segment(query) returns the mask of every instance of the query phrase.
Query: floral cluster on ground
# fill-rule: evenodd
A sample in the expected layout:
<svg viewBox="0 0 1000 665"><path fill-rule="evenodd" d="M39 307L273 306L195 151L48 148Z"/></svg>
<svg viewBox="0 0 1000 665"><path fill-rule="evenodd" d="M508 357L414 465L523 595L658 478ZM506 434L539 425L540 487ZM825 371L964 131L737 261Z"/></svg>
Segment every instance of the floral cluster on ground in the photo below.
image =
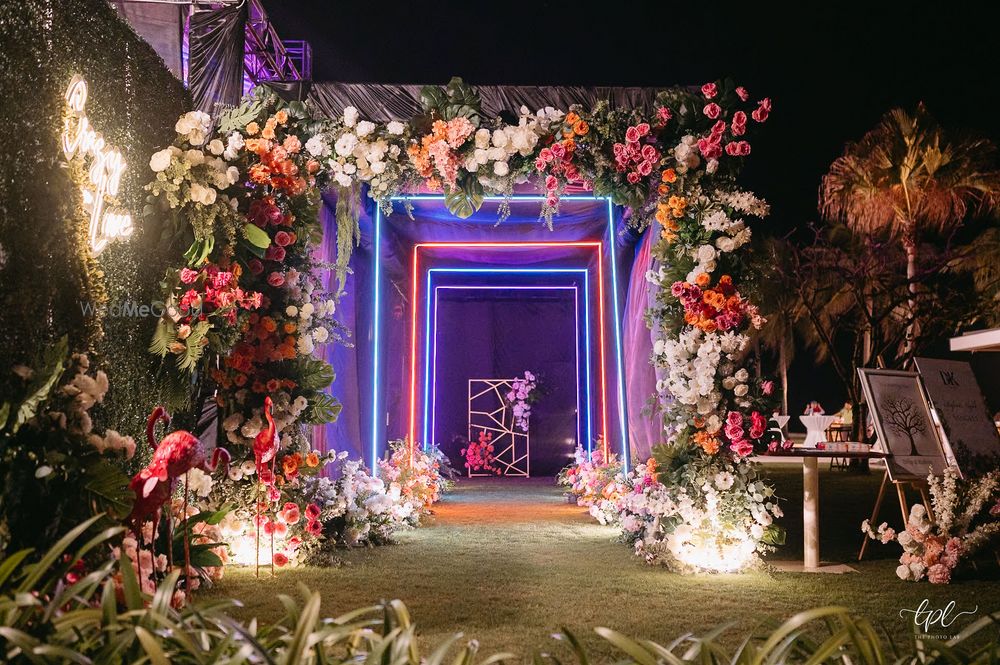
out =
<svg viewBox="0 0 1000 665"><path fill-rule="evenodd" d="M466 447L460 450L460 454L464 459L464 465L470 475L477 473L481 475L499 475L503 472L496 462L495 449L492 433L482 429L476 439L470 441Z"/></svg>
<svg viewBox="0 0 1000 665"><path fill-rule="evenodd" d="M992 471L976 479L963 481L954 467L948 467L940 478L930 474L927 480L931 499L930 514L927 507L919 503L912 506L904 530L898 533L884 522L875 530L866 519L861 530L871 538L885 544L895 541L904 549L895 573L901 580L920 581L925 579L934 584L947 584L951 581L953 573L963 562L967 563L986 546L995 545L1000 537L1000 471Z"/></svg>
<svg viewBox="0 0 1000 665"><path fill-rule="evenodd" d="M636 554L652 564L664 565L677 572L733 572L758 564L759 556L781 542L783 535L773 522L783 514L772 489L762 481L753 466L733 460L723 464L717 459L700 458L682 467L685 478L678 478L653 458L626 471L617 457L598 448L588 454L582 447L577 449L574 462L560 473L558 481L599 523L620 528L620 539L634 547Z"/></svg>

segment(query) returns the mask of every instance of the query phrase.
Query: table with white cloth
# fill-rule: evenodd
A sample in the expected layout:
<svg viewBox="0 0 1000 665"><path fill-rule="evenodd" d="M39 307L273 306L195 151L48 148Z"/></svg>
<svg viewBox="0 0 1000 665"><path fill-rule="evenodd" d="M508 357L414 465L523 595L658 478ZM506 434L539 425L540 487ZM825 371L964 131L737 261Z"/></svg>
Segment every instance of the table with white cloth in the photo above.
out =
<svg viewBox="0 0 1000 665"><path fill-rule="evenodd" d="M815 449L817 444L826 441L826 429L836 420L836 416L820 415L802 415L799 419L806 428L807 432L806 438L802 445L805 448L810 448Z"/></svg>

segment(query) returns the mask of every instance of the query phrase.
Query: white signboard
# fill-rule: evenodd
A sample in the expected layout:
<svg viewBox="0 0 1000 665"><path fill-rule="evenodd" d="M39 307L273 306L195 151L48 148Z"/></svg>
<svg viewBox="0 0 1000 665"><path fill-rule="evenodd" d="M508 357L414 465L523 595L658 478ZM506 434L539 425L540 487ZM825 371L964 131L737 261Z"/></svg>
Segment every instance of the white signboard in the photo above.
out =
<svg viewBox="0 0 1000 665"><path fill-rule="evenodd" d="M950 445L960 460L965 454L978 455L1000 455L1000 438L970 364L964 361L923 358L916 358L916 363L931 402L939 418Z"/></svg>

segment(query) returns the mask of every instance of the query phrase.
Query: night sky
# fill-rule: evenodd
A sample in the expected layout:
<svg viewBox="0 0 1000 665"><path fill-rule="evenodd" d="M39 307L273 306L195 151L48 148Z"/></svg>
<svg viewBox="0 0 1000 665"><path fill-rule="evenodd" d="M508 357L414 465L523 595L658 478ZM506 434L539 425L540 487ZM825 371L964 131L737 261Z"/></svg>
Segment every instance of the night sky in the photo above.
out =
<svg viewBox="0 0 1000 665"><path fill-rule="evenodd" d="M893 2L887 8L847 8L844 3L825 3L818 8L768 9L764 3L743 3L727 9L714 2L582 3L413 2L408 3L263 0L282 37L310 40L313 50L315 80L392 83L444 83L455 74L474 84L556 84L666 87L675 84L692 85L728 76L748 88L754 97L770 96L775 104L771 118L757 137L742 182L772 203L772 218L763 224L780 234L816 220L816 195L821 176L849 140L859 139L890 107L914 107L921 99L946 127L973 131L1000 140L1000 91L998 23L993 16L965 9L958 3ZM793 370L830 409L841 398L834 376L815 372L802 357ZM793 404L809 399L800 392Z"/></svg>

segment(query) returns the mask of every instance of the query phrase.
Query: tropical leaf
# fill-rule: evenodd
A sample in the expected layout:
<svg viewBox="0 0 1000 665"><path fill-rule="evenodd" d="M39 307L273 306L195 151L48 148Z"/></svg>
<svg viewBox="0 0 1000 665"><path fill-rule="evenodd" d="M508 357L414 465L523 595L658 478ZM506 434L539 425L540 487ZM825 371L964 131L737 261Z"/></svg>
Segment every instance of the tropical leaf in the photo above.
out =
<svg viewBox="0 0 1000 665"><path fill-rule="evenodd" d="M227 110L220 115L218 127L220 133L225 134L244 129L246 125L258 118L265 111L268 104L271 100L271 94L262 88L256 88L250 97L245 98L239 106Z"/></svg>
<svg viewBox="0 0 1000 665"><path fill-rule="evenodd" d="M109 513L114 519L120 519L128 513L134 501L134 495L129 486L129 478L118 466L101 457L97 457L93 462L84 468L84 489L96 503L99 510Z"/></svg>
<svg viewBox="0 0 1000 665"><path fill-rule="evenodd" d="M178 356L177 361L177 365L180 370L192 371L203 356L207 345L204 341L207 341L206 336L211 328L211 324L207 320L197 322L191 329L189 336L185 339L185 351Z"/></svg>
<svg viewBox="0 0 1000 665"><path fill-rule="evenodd" d="M271 243L271 238L266 232L255 224L249 223L242 226L243 235L249 243L255 247L262 249L267 249Z"/></svg>
<svg viewBox="0 0 1000 665"><path fill-rule="evenodd" d="M310 407L307 415L304 419L306 423L316 425L333 422L339 417L342 407L338 400L326 393L319 393L310 399Z"/></svg>
<svg viewBox="0 0 1000 665"><path fill-rule="evenodd" d="M45 348L40 364L36 369L28 390L28 397L19 405L12 429L15 434L19 428L36 414L40 406L44 402L62 374L64 369L68 352L68 338L64 335L56 344Z"/></svg>
<svg viewBox="0 0 1000 665"><path fill-rule="evenodd" d="M297 380L300 387L306 390L312 390L319 391L329 386L335 380L335 374L331 365L325 361L315 358L302 358L297 361Z"/></svg>
<svg viewBox="0 0 1000 665"><path fill-rule="evenodd" d="M157 322L153 337L149 346L149 352L164 358L170 351L170 345L176 341L176 328L171 321L161 318Z"/></svg>
<svg viewBox="0 0 1000 665"><path fill-rule="evenodd" d="M481 183L474 177L469 175L458 186L447 189L445 195L445 200L448 210L458 218L465 219L473 215L481 207L484 200L484 191Z"/></svg>

